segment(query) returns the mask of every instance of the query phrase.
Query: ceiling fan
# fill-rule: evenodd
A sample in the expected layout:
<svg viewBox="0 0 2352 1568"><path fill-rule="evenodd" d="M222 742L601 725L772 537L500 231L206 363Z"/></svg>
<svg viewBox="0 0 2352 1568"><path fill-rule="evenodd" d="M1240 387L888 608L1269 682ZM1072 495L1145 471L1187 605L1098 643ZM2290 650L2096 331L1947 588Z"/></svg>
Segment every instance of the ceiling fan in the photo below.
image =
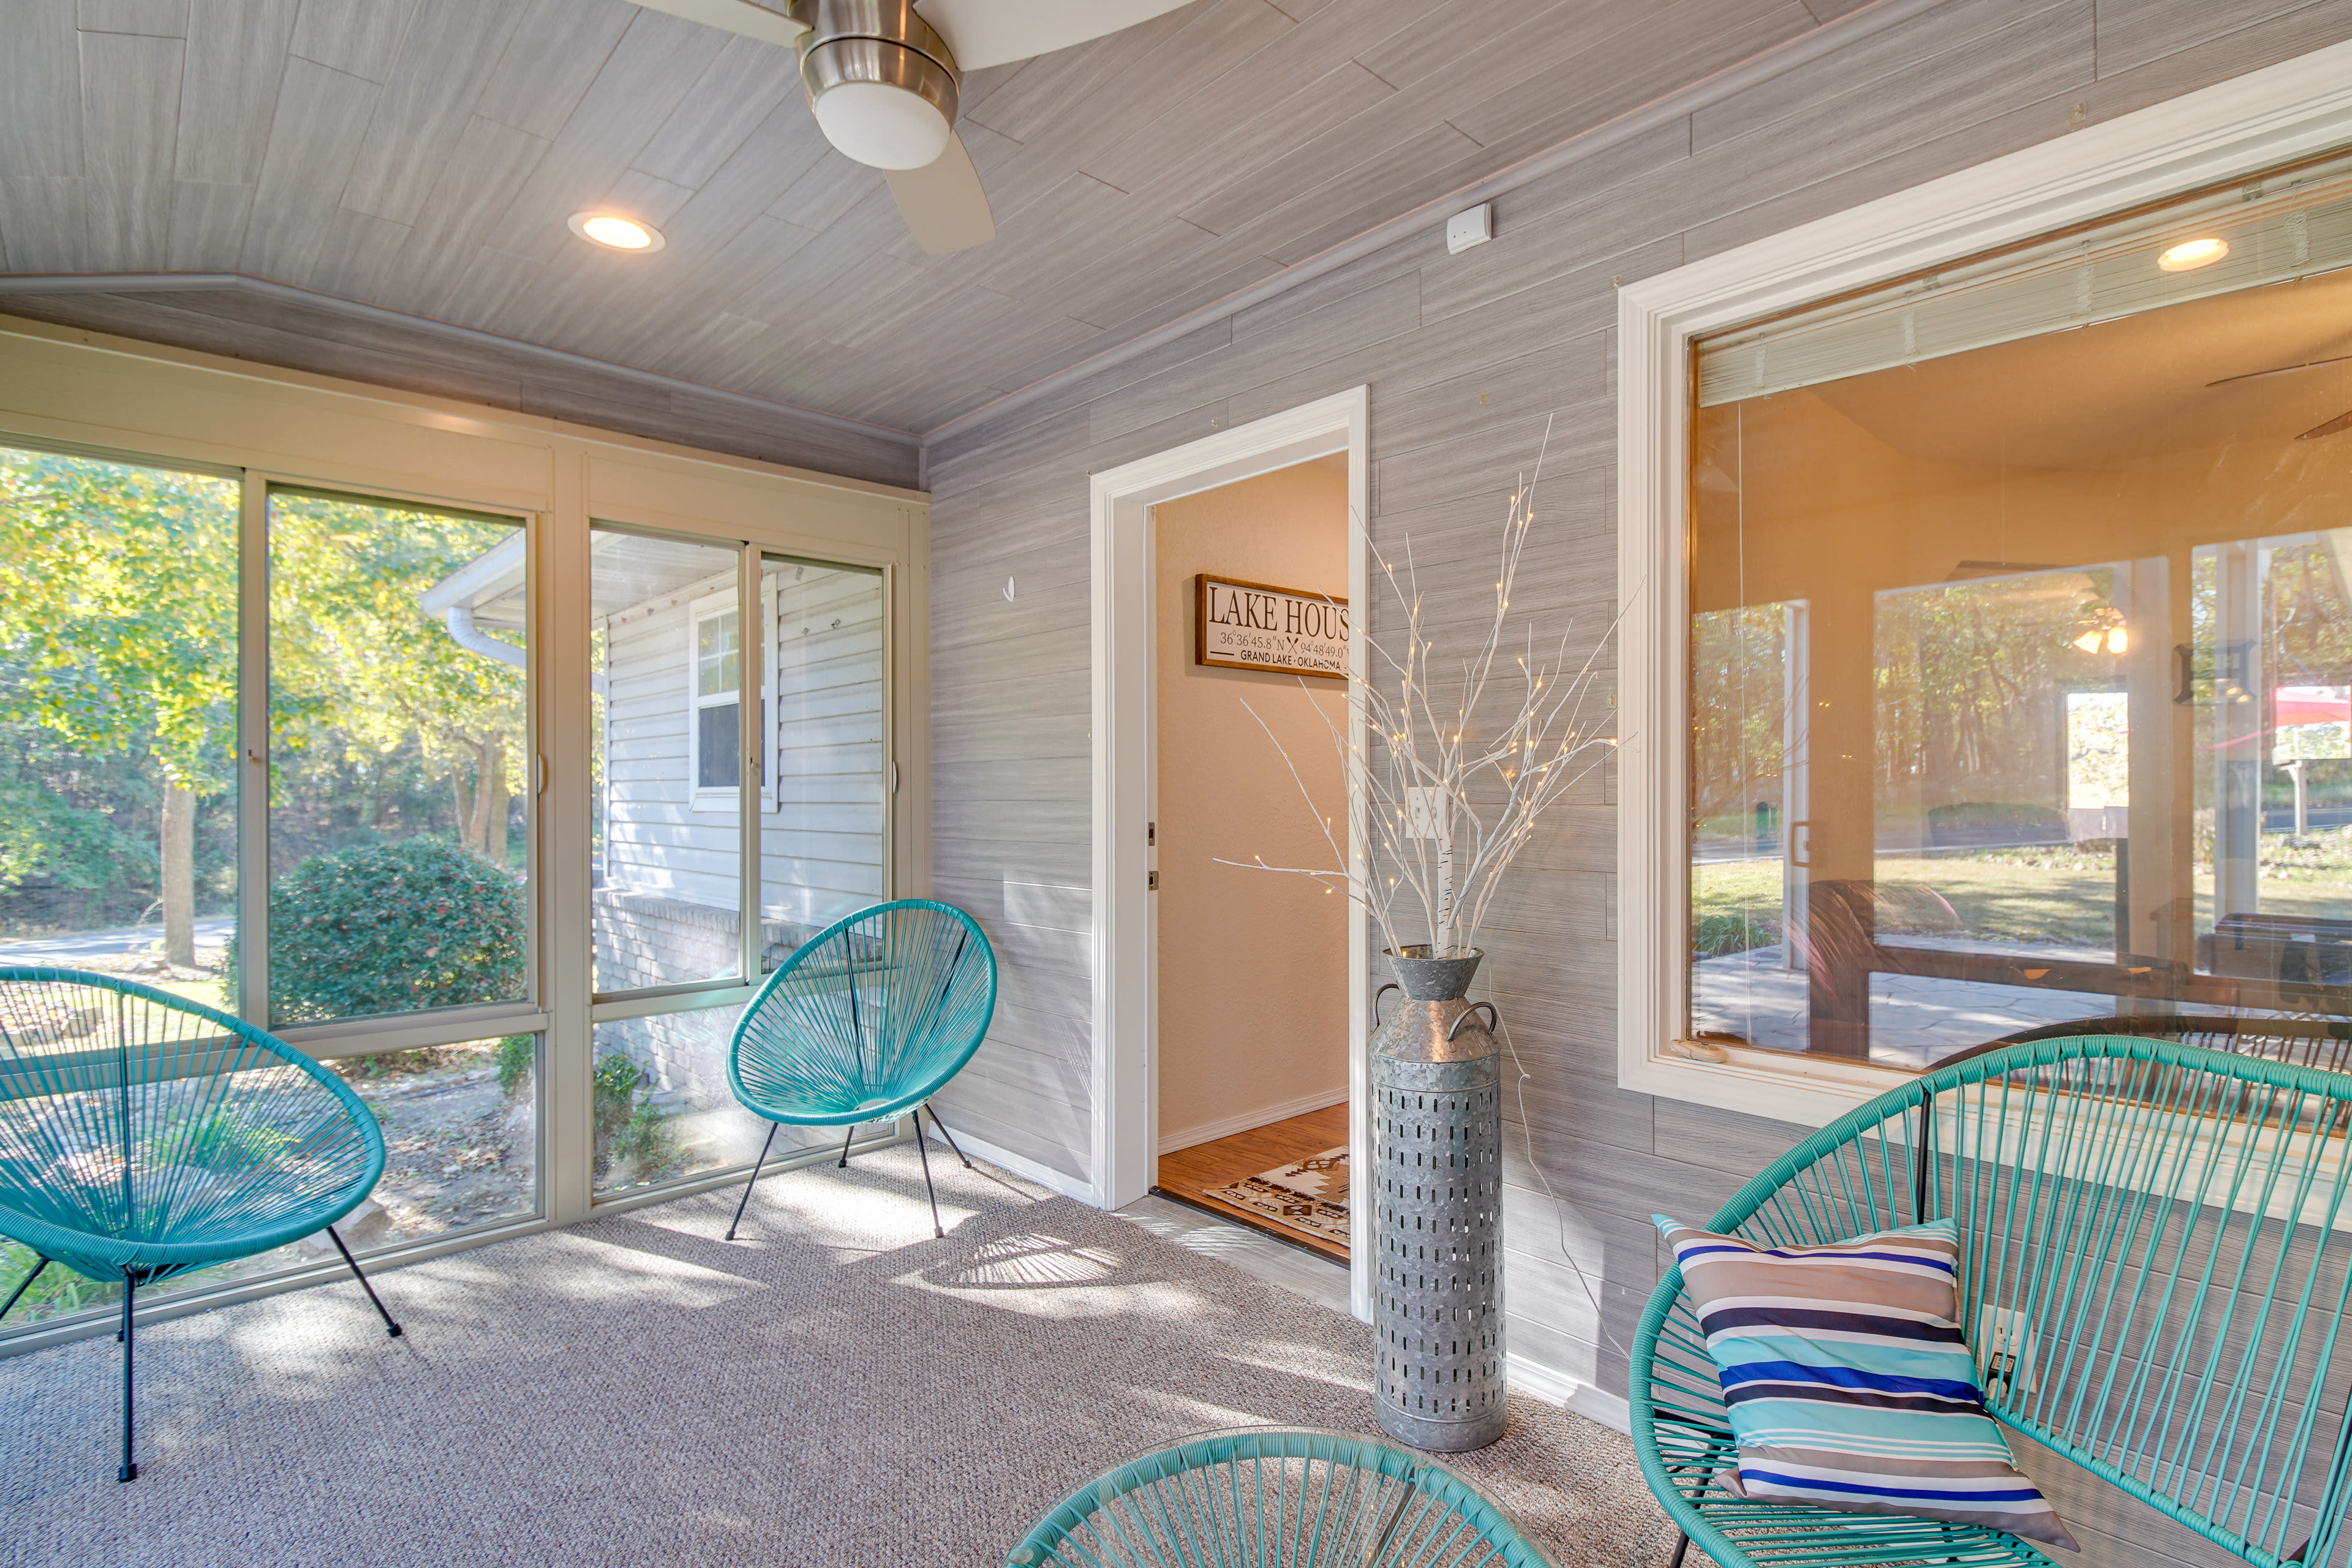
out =
<svg viewBox="0 0 2352 1568"><path fill-rule="evenodd" d="M2334 364L2352 363L2352 355L2332 357L2226 378L2209 384L2209 388L2239 382L2265 378ZM2300 434L2296 439L2307 440L2336 434L2352 428L2352 408Z"/></svg>
<svg viewBox="0 0 2352 1568"><path fill-rule="evenodd" d="M1123 29L1187 5L1191 0L636 0L649 8L796 50L802 82L821 131L839 152L884 173L903 217L925 252L942 255L986 243L997 233L987 197L969 153L953 130L964 73L1045 54Z"/></svg>

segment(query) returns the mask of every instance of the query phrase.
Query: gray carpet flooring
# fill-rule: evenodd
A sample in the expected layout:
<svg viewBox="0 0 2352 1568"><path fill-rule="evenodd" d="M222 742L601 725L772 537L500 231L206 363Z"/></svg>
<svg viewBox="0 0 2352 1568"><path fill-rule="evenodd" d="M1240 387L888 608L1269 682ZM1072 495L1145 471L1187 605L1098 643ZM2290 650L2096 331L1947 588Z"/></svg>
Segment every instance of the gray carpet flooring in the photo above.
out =
<svg viewBox="0 0 2352 1568"><path fill-rule="evenodd" d="M1369 1332L1361 1324L1129 1224L992 1172L940 1164L950 1237L934 1240L911 1148L763 1181L738 1244L721 1241L735 1194L710 1194L385 1273L380 1287L408 1334L392 1342L348 1281L159 1324L141 1336L142 1479L113 1481L119 1347L108 1337L0 1360L0 1562L115 1565L801 1564L994 1564L1049 1503L1120 1458L1202 1428L1269 1422L1374 1431L1368 1393ZM1491 1489L1561 1564L1662 1565L1672 1544L1621 1436L1523 1397L1503 1442L1454 1463Z"/></svg>

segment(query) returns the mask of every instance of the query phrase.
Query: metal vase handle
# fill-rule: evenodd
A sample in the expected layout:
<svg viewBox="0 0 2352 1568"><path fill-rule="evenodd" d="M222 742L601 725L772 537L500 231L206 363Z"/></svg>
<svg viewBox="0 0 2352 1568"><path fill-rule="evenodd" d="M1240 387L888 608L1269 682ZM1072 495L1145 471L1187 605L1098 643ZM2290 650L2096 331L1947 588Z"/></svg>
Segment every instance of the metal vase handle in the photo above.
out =
<svg viewBox="0 0 2352 1568"><path fill-rule="evenodd" d="M1381 998L1389 992L1402 989L1397 982L1390 982L1384 984L1375 991L1373 1001L1374 1021L1375 1030L1381 1026L1380 1008Z"/></svg>
<svg viewBox="0 0 2352 1568"><path fill-rule="evenodd" d="M1499 1029L1499 1015L1492 1002L1483 1000L1470 1004L1449 1028L1445 1037L1448 1043L1453 1042L1462 1026L1481 1008L1486 1011L1488 1018L1488 1029L1490 1033Z"/></svg>

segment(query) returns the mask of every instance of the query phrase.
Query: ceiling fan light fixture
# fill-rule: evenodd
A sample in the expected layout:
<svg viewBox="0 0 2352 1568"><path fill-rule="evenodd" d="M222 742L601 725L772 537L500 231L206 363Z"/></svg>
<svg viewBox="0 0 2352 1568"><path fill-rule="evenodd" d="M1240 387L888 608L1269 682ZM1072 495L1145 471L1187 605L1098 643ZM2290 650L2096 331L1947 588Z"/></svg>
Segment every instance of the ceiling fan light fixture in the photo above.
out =
<svg viewBox="0 0 2352 1568"><path fill-rule="evenodd" d="M566 222L572 234L605 248L639 254L660 250L666 246L666 238L653 226L617 214L590 210L573 213Z"/></svg>
<svg viewBox="0 0 2352 1568"><path fill-rule="evenodd" d="M828 142L856 162L884 170L910 170L927 167L940 158L951 132L950 121L932 102L919 94L882 83L853 80L832 87L813 101L814 113Z"/></svg>
<svg viewBox="0 0 2352 1568"><path fill-rule="evenodd" d="M885 170L903 171L928 167L938 161L950 140L960 106L959 78L947 43L903 0L852 5L841 0L818 0L803 11L810 26L800 53L803 83L821 131L835 147L856 162Z"/></svg>
<svg viewBox="0 0 2352 1568"><path fill-rule="evenodd" d="M2168 272L2180 272L2197 269L2221 260L2230 253L2228 241L2218 237L2200 237L2175 244L2160 253L2157 261L2160 269Z"/></svg>

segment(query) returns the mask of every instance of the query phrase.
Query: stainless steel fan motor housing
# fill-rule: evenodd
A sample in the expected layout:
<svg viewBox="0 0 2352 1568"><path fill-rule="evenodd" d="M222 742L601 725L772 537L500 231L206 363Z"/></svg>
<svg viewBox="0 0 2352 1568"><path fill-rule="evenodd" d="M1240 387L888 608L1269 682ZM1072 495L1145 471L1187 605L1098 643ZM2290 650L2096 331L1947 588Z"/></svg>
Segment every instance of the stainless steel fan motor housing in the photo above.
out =
<svg viewBox="0 0 2352 1568"><path fill-rule="evenodd" d="M901 170L927 167L940 155L959 109L959 72L945 39L917 13L912 0L793 0L787 15L808 28L798 40L802 79L814 112L830 142L847 155L873 167Z"/></svg>

